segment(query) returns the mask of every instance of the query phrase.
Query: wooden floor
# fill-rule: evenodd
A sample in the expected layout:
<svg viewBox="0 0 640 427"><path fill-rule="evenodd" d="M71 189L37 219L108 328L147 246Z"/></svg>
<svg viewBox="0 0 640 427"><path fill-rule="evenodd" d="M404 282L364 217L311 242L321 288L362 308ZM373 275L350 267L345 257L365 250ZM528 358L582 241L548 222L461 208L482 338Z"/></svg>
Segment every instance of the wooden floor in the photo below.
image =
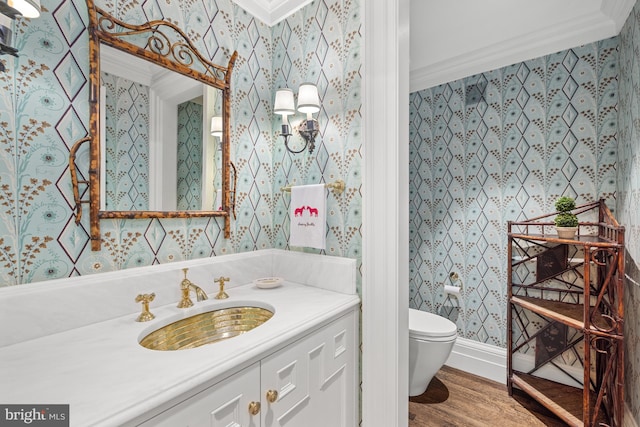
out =
<svg viewBox="0 0 640 427"><path fill-rule="evenodd" d="M429 426L446 427L480 427L495 426L506 427L567 426L564 423L539 404L529 398L524 393L514 390L514 397L509 397L506 386L477 376L444 366L432 380L426 392L419 396L411 397L409 403L409 427Z"/></svg>

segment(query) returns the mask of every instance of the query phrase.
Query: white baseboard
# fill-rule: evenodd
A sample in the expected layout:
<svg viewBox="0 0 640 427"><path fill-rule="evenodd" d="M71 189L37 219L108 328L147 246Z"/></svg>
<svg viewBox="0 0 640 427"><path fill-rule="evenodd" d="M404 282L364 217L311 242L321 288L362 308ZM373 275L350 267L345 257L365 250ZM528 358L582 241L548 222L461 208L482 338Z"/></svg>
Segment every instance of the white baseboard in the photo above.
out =
<svg viewBox="0 0 640 427"><path fill-rule="evenodd" d="M472 340L458 337L451 353L445 364L448 366L486 378L506 385L507 370L506 365L507 356L506 349Z"/></svg>
<svg viewBox="0 0 640 427"><path fill-rule="evenodd" d="M450 367L501 383L506 385L507 370L506 366L507 360L507 354L506 349L464 338L458 337L451 354L445 364ZM552 368L540 372L543 376L556 381L576 386L571 380L567 380L565 375ZM630 409L625 402L623 427L640 427L635 421ZM527 370L527 366L533 366L533 357L519 356L513 362L522 370ZM583 370L569 367L567 369L580 378L579 374Z"/></svg>

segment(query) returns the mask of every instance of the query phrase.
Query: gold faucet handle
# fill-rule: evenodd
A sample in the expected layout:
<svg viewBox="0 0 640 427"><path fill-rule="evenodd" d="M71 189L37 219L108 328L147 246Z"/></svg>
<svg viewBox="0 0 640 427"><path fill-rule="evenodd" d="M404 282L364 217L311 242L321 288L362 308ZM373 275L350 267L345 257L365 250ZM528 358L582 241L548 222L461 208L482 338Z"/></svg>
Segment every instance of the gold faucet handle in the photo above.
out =
<svg viewBox="0 0 640 427"><path fill-rule="evenodd" d="M136 321L141 322L150 321L156 317L149 311L149 303L154 300L155 296L155 292L150 294L140 294L136 296L135 301L142 303L142 311L138 317L137 317Z"/></svg>
<svg viewBox="0 0 640 427"><path fill-rule="evenodd" d="M182 288L187 287L191 284L190 280L187 277L188 268L183 268L184 278L181 282L181 286Z"/></svg>
<svg viewBox="0 0 640 427"><path fill-rule="evenodd" d="M225 277L221 276L213 281L220 284L220 286L224 286L225 283L229 281L230 281L230 279L229 277Z"/></svg>
<svg viewBox="0 0 640 427"><path fill-rule="evenodd" d="M187 308L193 306L193 303L190 298L190 288L192 283L187 277L188 268L183 268L184 278L180 281L181 293L181 299L177 305L178 308Z"/></svg>
<svg viewBox="0 0 640 427"><path fill-rule="evenodd" d="M215 298L218 299L224 299L228 298L228 296L224 290L225 281L226 282L230 281L230 279L231 278L222 276L214 280L214 282L219 283L219 291Z"/></svg>

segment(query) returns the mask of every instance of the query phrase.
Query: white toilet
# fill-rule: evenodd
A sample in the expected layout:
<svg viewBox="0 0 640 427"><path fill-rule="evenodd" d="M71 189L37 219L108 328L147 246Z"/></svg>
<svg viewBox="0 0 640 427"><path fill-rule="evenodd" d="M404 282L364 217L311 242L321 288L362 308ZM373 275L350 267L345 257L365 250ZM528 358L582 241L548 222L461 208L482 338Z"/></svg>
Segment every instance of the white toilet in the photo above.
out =
<svg viewBox="0 0 640 427"><path fill-rule="evenodd" d="M443 365L449 356L457 337L457 328L455 323L438 315L414 309L409 309L409 396L415 396L424 393L433 377Z"/></svg>

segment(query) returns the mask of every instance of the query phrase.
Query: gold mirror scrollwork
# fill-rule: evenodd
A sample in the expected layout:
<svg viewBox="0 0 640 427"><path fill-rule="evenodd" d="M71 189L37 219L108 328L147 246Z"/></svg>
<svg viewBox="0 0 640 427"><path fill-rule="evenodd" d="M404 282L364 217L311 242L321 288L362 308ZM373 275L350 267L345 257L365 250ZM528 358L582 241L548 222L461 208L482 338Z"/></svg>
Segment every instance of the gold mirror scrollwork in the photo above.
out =
<svg viewBox="0 0 640 427"><path fill-rule="evenodd" d="M69 160L76 214L76 223L80 223L83 204L89 204L91 249L97 251L101 248L100 218L177 218L217 216L224 219L224 238L230 237L230 215L235 216L235 194L236 170L229 157L230 134L230 80L237 52L231 54L226 67L214 64L202 56L182 30L170 21L156 20L136 25L123 22L95 5L92 0L87 0L89 14L90 96L90 112L89 135L77 141L70 150ZM100 44L110 46L123 52L151 62L217 89L223 94L221 107L223 132L220 142L220 162L221 176L220 189L222 193L221 210L194 210L154 211L150 210L128 211L101 210L100 172L101 160L100 115L105 113L100 111ZM79 179L75 160L78 149L86 142L90 142L89 151L90 155L88 180ZM79 187L80 183L88 187L88 200L83 200Z"/></svg>

